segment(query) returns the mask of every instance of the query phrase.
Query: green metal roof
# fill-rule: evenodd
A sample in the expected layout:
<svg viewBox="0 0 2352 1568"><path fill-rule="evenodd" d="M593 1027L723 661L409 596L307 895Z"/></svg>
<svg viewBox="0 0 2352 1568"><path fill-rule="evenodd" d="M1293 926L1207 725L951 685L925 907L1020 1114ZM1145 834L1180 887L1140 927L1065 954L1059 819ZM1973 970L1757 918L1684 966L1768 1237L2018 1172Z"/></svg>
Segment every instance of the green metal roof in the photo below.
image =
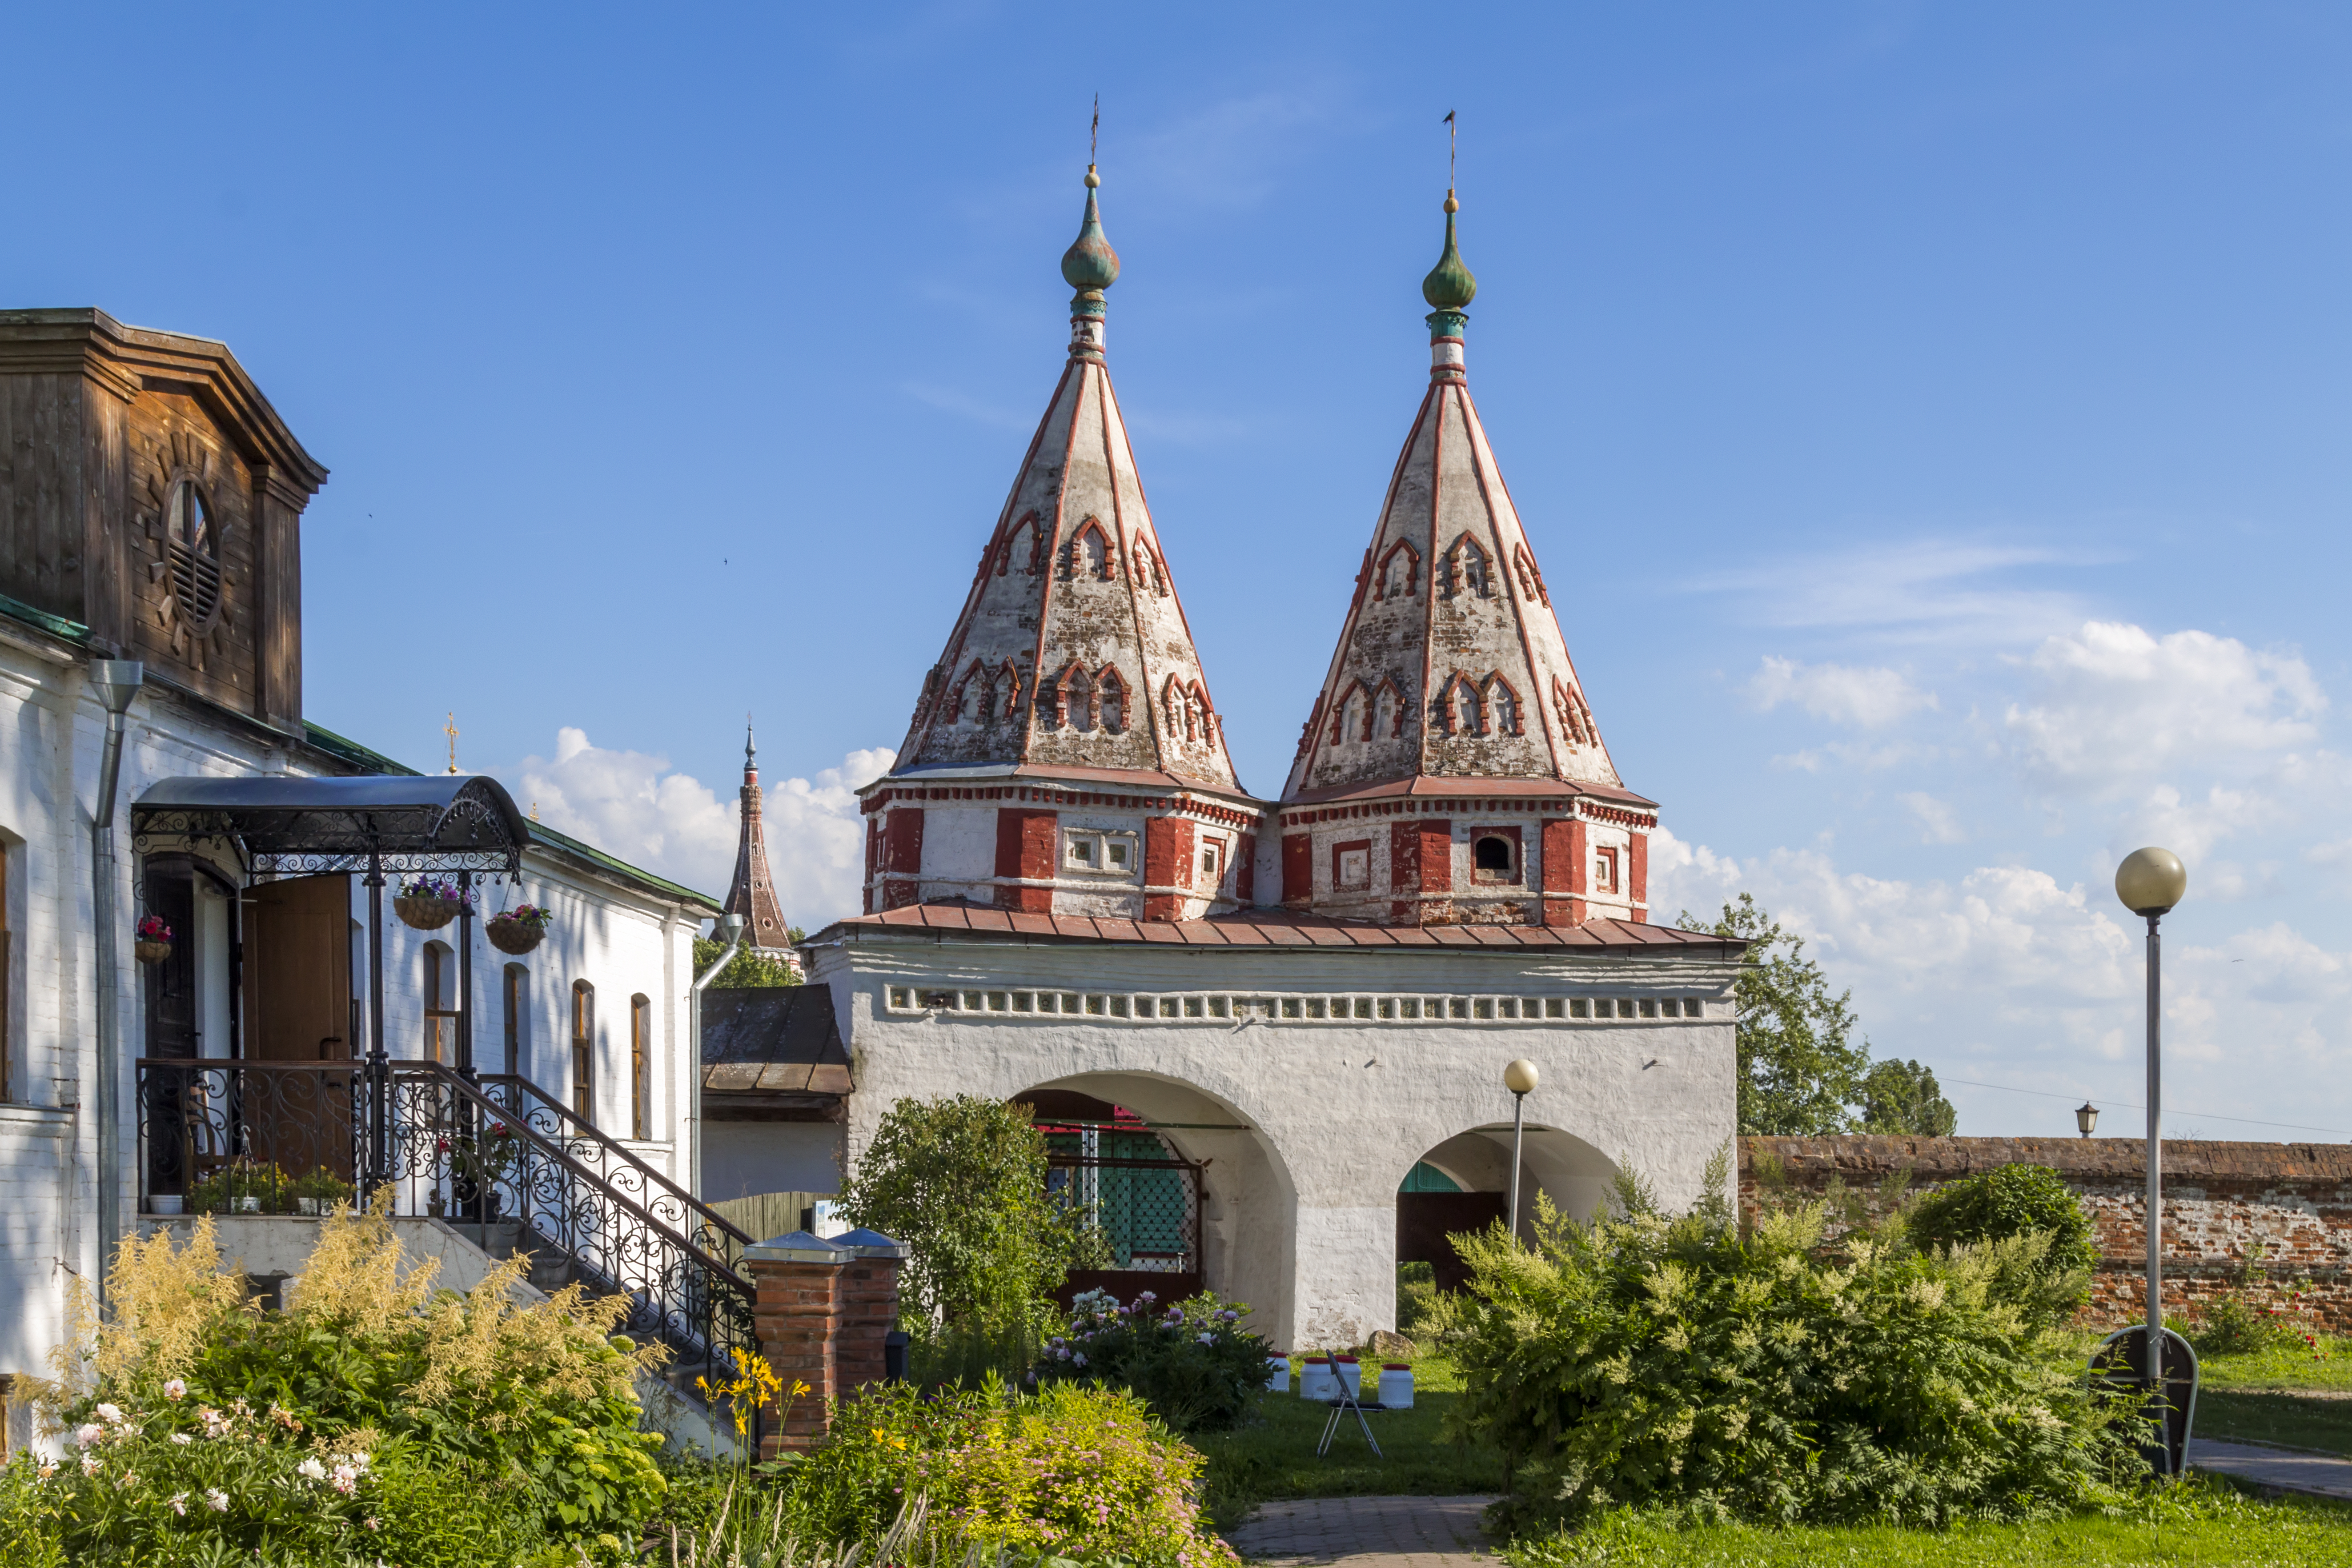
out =
<svg viewBox="0 0 2352 1568"><path fill-rule="evenodd" d="M89 626L34 607L5 595L0 595L0 614L25 623L52 635L79 645L87 646L91 632Z"/></svg>

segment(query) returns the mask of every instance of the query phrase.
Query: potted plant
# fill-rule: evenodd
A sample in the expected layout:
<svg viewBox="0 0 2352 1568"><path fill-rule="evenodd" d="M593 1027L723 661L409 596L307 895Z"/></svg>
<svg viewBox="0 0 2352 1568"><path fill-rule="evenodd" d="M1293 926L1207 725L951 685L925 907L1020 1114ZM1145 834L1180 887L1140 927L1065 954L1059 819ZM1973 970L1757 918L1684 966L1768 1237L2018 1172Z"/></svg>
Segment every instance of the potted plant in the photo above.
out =
<svg viewBox="0 0 2352 1568"><path fill-rule="evenodd" d="M322 1164L295 1182L293 1187L297 1212L304 1215L325 1216L339 1203L348 1203L354 1197L354 1187Z"/></svg>
<svg viewBox="0 0 2352 1568"><path fill-rule="evenodd" d="M489 916L485 925L485 931L491 944L506 953L519 955L530 952L541 942L551 921L553 911L544 907L526 903Z"/></svg>
<svg viewBox="0 0 2352 1568"><path fill-rule="evenodd" d="M169 957L173 950L173 930L158 916L150 914L140 920L135 930L134 952L139 963L150 965L160 963Z"/></svg>
<svg viewBox="0 0 2352 1568"><path fill-rule="evenodd" d="M453 880L419 876L399 883L394 900L396 915L406 926L422 931L436 930L451 922L472 900L471 889L461 889Z"/></svg>

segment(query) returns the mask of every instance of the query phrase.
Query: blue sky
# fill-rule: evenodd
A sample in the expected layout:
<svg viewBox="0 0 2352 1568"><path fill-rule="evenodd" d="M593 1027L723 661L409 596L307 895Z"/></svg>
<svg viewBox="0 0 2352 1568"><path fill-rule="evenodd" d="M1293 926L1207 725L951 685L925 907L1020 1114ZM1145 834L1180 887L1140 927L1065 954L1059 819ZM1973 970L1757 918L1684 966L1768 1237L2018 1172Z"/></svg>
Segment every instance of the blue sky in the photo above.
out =
<svg viewBox="0 0 2352 1568"><path fill-rule="evenodd" d="M1110 357L1158 522L1245 782L1276 790L1426 372L1418 280L1437 252L1448 109L1460 110L1472 384L1621 771L1665 806L1659 885L1668 912L1749 888L1810 936L1882 1052L1922 1058L1945 1076L1968 1132L2067 1131L2073 1097L2139 1101L2137 942L2106 880L2120 852L2160 840L2190 860L2191 899L2169 922L2170 1128L2252 1138L2352 1134L2352 824L2347 824L2347 564L2352 12L2327 5L1201 6L1095 16L978 4L891 9L44 6L12 18L12 175L0 301L103 307L126 321L226 339L332 477L305 524L310 717L423 766L457 711L462 758L614 849L714 889L726 878L741 714L758 712L791 915L813 927L855 896L848 795L895 746L1060 363L1089 96L1103 94L1104 221L1126 268L1111 296Z"/></svg>

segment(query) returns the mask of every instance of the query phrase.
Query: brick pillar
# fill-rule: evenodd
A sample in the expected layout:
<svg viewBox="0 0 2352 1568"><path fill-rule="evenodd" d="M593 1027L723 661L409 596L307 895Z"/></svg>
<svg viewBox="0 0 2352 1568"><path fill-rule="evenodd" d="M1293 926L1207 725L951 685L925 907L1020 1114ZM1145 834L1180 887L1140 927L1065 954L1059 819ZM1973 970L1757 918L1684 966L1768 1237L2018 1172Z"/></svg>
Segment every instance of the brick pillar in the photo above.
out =
<svg viewBox="0 0 2352 1568"><path fill-rule="evenodd" d="M824 1438L829 1419L829 1403L839 1392L835 1363L845 1256L827 1242L800 1231L743 1250L743 1266L756 1286L755 1325L763 1354L788 1389L797 1380L810 1390L793 1403L780 1430L772 1419L762 1434L761 1458L773 1459L784 1448L806 1452Z"/></svg>
<svg viewBox="0 0 2352 1568"><path fill-rule="evenodd" d="M1147 819L1145 826L1142 918L1147 921L1168 921L1181 920L1187 894L1176 891L1158 892L1150 889L1190 889L1193 883L1194 824L1181 818L1159 817Z"/></svg>
<svg viewBox="0 0 2352 1568"><path fill-rule="evenodd" d="M849 1259L843 1270L835 1351L835 1369L837 1389L845 1395L865 1384L883 1381L886 1375L885 1339L896 1326L898 1310L898 1276L906 1247L876 1232L860 1228L831 1239Z"/></svg>
<svg viewBox="0 0 2352 1568"><path fill-rule="evenodd" d="M1633 921L1649 922L1647 879L1648 845L1646 833L1637 829L1631 835L1628 853L1627 889Z"/></svg>
<svg viewBox="0 0 2352 1568"><path fill-rule="evenodd" d="M998 810L995 874L998 878L1045 881L1055 876L1056 812L1008 808ZM1052 911L1054 889L1048 886L1000 886L995 891L998 909L1048 914Z"/></svg>

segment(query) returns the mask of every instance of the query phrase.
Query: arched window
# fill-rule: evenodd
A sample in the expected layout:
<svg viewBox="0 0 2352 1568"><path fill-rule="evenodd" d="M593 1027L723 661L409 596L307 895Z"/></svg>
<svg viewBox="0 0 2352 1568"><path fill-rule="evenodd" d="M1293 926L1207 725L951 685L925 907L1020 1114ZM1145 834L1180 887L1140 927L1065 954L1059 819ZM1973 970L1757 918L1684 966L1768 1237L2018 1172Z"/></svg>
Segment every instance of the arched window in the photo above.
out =
<svg viewBox="0 0 2352 1568"><path fill-rule="evenodd" d="M593 1125L594 1119L593 1092L593 986L581 979L572 986L572 1092L573 1111L583 1121Z"/></svg>
<svg viewBox="0 0 2352 1568"><path fill-rule="evenodd" d="M1005 541L997 563L997 574L1002 576L1015 569L1030 575L1037 573L1042 539L1034 513L1024 517Z"/></svg>
<svg viewBox="0 0 2352 1568"><path fill-rule="evenodd" d="M1102 581L1109 581L1116 565L1115 553L1101 524L1096 519L1088 518L1068 545L1066 575L1071 578L1088 577Z"/></svg>
<svg viewBox="0 0 2352 1568"><path fill-rule="evenodd" d="M1466 533L1459 539L1450 553L1448 573L1452 592L1484 597L1491 595L1487 554L1475 541Z"/></svg>
<svg viewBox="0 0 2352 1568"><path fill-rule="evenodd" d="M1513 847L1507 838L1496 835L1487 835L1477 837L1474 847L1474 865L1476 872L1507 875L1514 870Z"/></svg>
<svg viewBox="0 0 2352 1568"><path fill-rule="evenodd" d="M1098 674L1096 684L1102 729L1108 733L1121 733L1126 726L1126 694L1123 681L1115 668L1108 665Z"/></svg>
<svg viewBox="0 0 2352 1568"><path fill-rule="evenodd" d="M453 1065L457 1010L450 1005L454 953L449 947L440 942L428 942L423 946L423 994L425 1023L424 1057L428 1061Z"/></svg>
<svg viewBox="0 0 2352 1568"><path fill-rule="evenodd" d="M1523 595L1528 598L1538 600L1548 605L1549 601L1540 573L1526 545L1522 542L1515 546L1514 560Z"/></svg>
<svg viewBox="0 0 2352 1568"><path fill-rule="evenodd" d="M218 608L222 580L218 531L213 522L205 498L194 479L183 479L172 489L166 521L167 562L178 606L193 631L207 626Z"/></svg>
<svg viewBox="0 0 2352 1568"><path fill-rule="evenodd" d="M1478 689L1467 677L1457 672L1443 687L1433 706L1433 717L1444 728L1446 733L1456 736L1475 735L1485 732Z"/></svg>
<svg viewBox="0 0 2352 1568"><path fill-rule="evenodd" d="M1367 738L1396 738L1402 734L1404 706L1400 690L1392 680L1384 679L1375 695L1372 724Z"/></svg>
<svg viewBox="0 0 2352 1568"><path fill-rule="evenodd" d="M650 1073L652 1008L650 1000L643 994L633 995L630 1005L632 1138L643 1142L651 1138L651 1083Z"/></svg>
<svg viewBox="0 0 2352 1568"><path fill-rule="evenodd" d="M509 1078L520 1074L527 1029L524 1015L528 998L529 972L526 965L511 962L504 967L502 978L503 1051L503 1073Z"/></svg>
<svg viewBox="0 0 2352 1568"><path fill-rule="evenodd" d="M1515 692L1500 673L1489 676L1486 691L1486 708L1496 733L1512 735L1522 733L1518 702Z"/></svg>
<svg viewBox="0 0 2352 1568"><path fill-rule="evenodd" d="M1148 589L1160 596L1166 595L1168 588L1161 563L1148 545L1138 544L1134 552L1136 579L1139 586Z"/></svg>
<svg viewBox="0 0 2352 1568"><path fill-rule="evenodd" d="M1410 598L1416 595L1418 588L1418 553L1409 542L1401 541L1385 555L1375 583L1375 597L1382 599Z"/></svg>

